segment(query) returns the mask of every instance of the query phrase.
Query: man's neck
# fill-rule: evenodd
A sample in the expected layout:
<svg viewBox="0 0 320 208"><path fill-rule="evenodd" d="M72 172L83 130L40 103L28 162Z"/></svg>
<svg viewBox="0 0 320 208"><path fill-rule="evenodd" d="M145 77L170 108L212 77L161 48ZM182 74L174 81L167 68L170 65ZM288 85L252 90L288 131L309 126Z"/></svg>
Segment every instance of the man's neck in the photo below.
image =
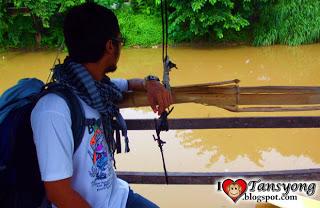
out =
<svg viewBox="0 0 320 208"><path fill-rule="evenodd" d="M101 63L100 65L98 61L97 63L87 63L83 64L86 68L93 78L94 79L98 81L99 81L103 78L105 74L104 70L104 66L101 66Z"/></svg>

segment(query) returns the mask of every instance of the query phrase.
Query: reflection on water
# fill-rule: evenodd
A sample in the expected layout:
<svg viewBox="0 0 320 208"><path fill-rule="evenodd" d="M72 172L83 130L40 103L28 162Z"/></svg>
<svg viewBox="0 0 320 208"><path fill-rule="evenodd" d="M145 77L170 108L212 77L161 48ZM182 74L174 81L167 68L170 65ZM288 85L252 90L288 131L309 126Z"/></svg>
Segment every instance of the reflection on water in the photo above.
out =
<svg viewBox="0 0 320 208"><path fill-rule="evenodd" d="M162 137L167 143L164 147L167 164L169 171L200 171L204 172L213 171L255 171L272 170L295 169L312 168L319 167L320 159L318 148L319 143L317 139L320 133L318 129L230 129L226 130L219 129L215 130L173 130L161 133ZM130 131L129 134L134 152L127 154L117 155L121 164L118 168L126 170L151 171L162 171L159 149L152 138L153 131ZM141 118L153 118L157 117L153 113L140 110L121 109L126 119ZM145 161L147 155L149 160Z"/></svg>
<svg viewBox="0 0 320 208"><path fill-rule="evenodd" d="M311 168L319 167L320 161L320 154L317 149L320 145L319 135L320 129L231 129L223 130L201 130L171 131L162 133L162 137L167 143L164 148L168 171L248 171ZM287 85L304 85L313 86L320 85L320 44L295 47L278 46L257 48L244 46L228 48L169 48L169 55L179 68L171 72L171 86L237 79L241 79L240 86ZM45 81L56 55L56 51L48 51L44 52L13 52L0 54L0 94L6 89L16 83L18 79L26 77L37 77ZM222 196L217 195L211 186L188 187L174 186L169 187L136 185L137 190L155 200L162 207L197 207L200 203L202 207L228 207L233 206ZM138 171L162 171L162 164L159 150L152 138L153 131L129 131L129 137L132 151L128 154L117 155L117 164L118 170ZM161 49L123 49L117 71L110 76L113 77L135 78L153 74L162 77ZM308 112L247 113L232 113L222 109L194 104L178 104L170 116L176 118L250 116L296 116L300 115L313 116L320 116L320 111ZM125 118L153 118L157 116L152 113L150 108L141 108L137 109L122 109ZM173 195L177 195L177 200L166 200ZM254 207L254 205L242 205L238 207ZM65 54L60 54L60 58L64 58Z"/></svg>
<svg viewBox="0 0 320 208"><path fill-rule="evenodd" d="M270 170L294 169L316 167L320 162L317 138L319 135L319 130L315 129L281 129L275 130L269 129L251 130L253 129L241 130L233 130L196 130L180 133L179 136L182 145L188 148L193 148L197 149L200 155L209 155L210 157L206 168L217 170L239 171Z"/></svg>

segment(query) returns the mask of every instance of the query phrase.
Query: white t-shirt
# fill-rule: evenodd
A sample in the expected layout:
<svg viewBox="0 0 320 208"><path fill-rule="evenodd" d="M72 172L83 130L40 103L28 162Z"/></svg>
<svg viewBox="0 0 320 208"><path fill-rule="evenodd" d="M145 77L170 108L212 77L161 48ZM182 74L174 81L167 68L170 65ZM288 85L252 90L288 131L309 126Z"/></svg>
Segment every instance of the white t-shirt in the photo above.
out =
<svg viewBox="0 0 320 208"><path fill-rule="evenodd" d="M41 175L43 181L53 181L60 180L72 177L72 188L76 191L94 208L125 208L127 200L129 189L128 183L118 178L117 177L113 168L113 163L108 150L100 120L100 114L80 99L82 105L87 119L95 119L96 123L91 127L86 126L84 135L81 143L75 153L73 153L74 145L71 124L70 111L64 99L54 94L48 94L40 99L33 110L31 116L31 121L38 158ZM124 92L128 90L127 80L122 79L111 80Z"/></svg>

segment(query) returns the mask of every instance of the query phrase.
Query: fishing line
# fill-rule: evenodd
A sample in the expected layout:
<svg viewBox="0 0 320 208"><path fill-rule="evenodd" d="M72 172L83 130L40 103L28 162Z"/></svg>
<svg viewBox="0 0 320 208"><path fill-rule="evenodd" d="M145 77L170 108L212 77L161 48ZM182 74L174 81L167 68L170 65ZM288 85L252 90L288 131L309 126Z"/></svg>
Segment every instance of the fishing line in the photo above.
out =
<svg viewBox="0 0 320 208"><path fill-rule="evenodd" d="M165 30L164 15L163 0L161 0L161 12L162 28L162 62L166 61L165 60L164 56L165 40Z"/></svg>
<svg viewBox="0 0 320 208"><path fill-rule="evenodd" d="M165 28L166 33L165 36L166 34L166 39L165 43L166 45L165 56L167 59L168 53L167 55L168 47L168 11L167 0L165 0L165 25L166 23Z"/></svg>
<svg viewBox="0 0 320 208"><path fill-rule="evenodd" d="M169 71L170 73L171 68L175 67L176 68L175 64L171 62L168 56L168 7L167 0L164 0L164 4L162 0L161 0L161 8L162 30L162 52L163 74L163 78L162 82L165 88L171 93L170 84ZM173 108L170 109L166 110L165 110L161 115L159 119L155 119L155 126L157 137L153 136L154 141L157 141L161 154L166 184L168 184L169 183L167 171L163 152L163 146L166 142L162 140L161 141L160 135L161 131L168 131L169 129L167 117L172 112Z"/></svg>
<svg viewBox="0 0 320 208"><path fill-rule="evenodd" d="M59 65L60 63L60 61L59 56L61 52L64 47L64 41L63 39L58 49L57 50L55 58L52 66L49 73L46 83L46 85L50 82L52 81L52 77L53 71L58 62Z"/></svg>
<svg viewBox="0 0 320 208"><path fill-rule="evenodd" d="M162 60L164 63L167 58L168 54L167 50L168 52L168 7L167 0L161 0L161 10L162 28Z"/></svg>

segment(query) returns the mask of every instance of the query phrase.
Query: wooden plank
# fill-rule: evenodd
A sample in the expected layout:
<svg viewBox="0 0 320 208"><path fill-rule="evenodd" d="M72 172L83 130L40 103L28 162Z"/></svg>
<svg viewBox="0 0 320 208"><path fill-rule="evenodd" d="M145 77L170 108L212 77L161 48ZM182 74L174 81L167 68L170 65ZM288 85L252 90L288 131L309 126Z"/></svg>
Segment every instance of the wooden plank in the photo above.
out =
<svg viewBox="0 0 320 208"><path fill-rule="evenodd" d="M185 103L196 103L205 105L221 107L238 105L240 107L243 105L248 105L252 107L262 105L267 107L271 106L275 107L281 105L287 106L294 105L303 105L299 107L320 104L320 87L316 86L267 86L245 87L239 87L235 84L223 85L220 86L215 83L207 83L203 84L198 84L185 86L171 87L174 104ZM125 93L123 101L118 105L122 108L131 107L137 107L148 106L148 101L145 92L129 92Z"/></svg>
<svg viewBox="0 0 320 208"><path fill-rule="evenodd" d="M320 181L320 168L318 169L308 169L292 170L272 171L250 172L211 172L207 173L185 172L168 172L169 180L169 184L200 184L205 185L214 184L222 179L227 178L259 178L267 180L275 180L288 181L292 180L305 181ZM118 177L130 183L139 184L165 184L165 177L163 172L130 172L118 171L117 173Z"/></svg>
<svg viewBox="0 0 320 208"><path fill-rule="evenodd" d="M241 94L239 100L239 105L308 105L319 104L320 100L320 94Z"/></svg>
<svg viewBox="0 0 320 208"><path fill-rule="evenodd" d="M171 129L218 129L241 128L320 128L320 117L314 116L302 116L300 117L232 117L226 118L222 117L216 118L190 118L172 119L168 119L169 127ZM127 119L126 122L129 130L155 130L155 124L153 119Z"/></svg>
<svg viewBox="0 0 320 208"><path fill-rule="evenodd" d="M286 93L301 94L319 94L320 92L320 87L318 86L258 86L256 87L239 87L241 88L240 92L243 93L275 93L279 94L281 93L288 94Z"/></svg>

